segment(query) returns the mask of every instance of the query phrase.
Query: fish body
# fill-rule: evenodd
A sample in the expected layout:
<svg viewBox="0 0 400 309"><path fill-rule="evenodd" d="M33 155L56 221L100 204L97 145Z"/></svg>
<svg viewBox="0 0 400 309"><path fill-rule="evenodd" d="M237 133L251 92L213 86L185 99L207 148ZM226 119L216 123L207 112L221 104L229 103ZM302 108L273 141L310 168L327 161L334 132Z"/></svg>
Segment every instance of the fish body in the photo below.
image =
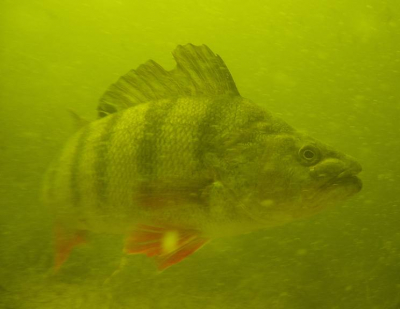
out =
<svg viewBox="0 0 400 309"><path fill-rule="evenodd" d="M100 102L98 110L100 119L86 125L71 138L58 159L54 161L47 175L45 185L45 199L55 214L56 222L56 266L62 264L73 247L84 241L86 231L125 234L127 239L125 249L127 253L142 253L155 258L161 269L171 266L195 251L211 239L249 232L259 229L278 225L311 215L356 193L361 189L361 182L356 175L362 170L357 161L308 136L302 134L258 105L240 96L229 71L220 57L215 55L205 46L188 45L177 48L173 53L178 65L173 71L166 71L155 62L150 61L125 75L105 93Z"/></svg>

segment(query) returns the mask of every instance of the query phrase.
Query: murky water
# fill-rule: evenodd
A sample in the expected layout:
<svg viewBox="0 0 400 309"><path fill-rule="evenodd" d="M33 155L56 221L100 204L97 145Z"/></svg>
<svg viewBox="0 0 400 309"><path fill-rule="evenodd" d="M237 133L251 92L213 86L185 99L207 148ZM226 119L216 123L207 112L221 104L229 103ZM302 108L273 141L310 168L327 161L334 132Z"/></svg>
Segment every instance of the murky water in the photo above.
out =
<svg viewBox="0 0 400 309"><path fill-rule="evenodd" d="M400 150L400 4L395 0L341 1L314 0L252 1L229 1L211 0L186 2L182 0L150 1L13 1L3 0L0 5L0 176L0 307L9 309L86 308L242 308L299 309L324 308L397 309L400 303L400 197L400 165L398 161ZM170 70L175 65L170 53L178 44L190 43L208 45L225 60L242 95L264 106L297 128L357 158L363 166L363 190L345 204L307 219L276 228L235 237L215 240L179 264L159 273L150 259L143 256L123 256L123 239L118 235L94 234L87 245L77 248L60 271L53 275L53 218L40 201L41 181L48 165L74 130L68 108L89 119L95 119L98 99L109 85L129 70L151 58Z"/></svg>

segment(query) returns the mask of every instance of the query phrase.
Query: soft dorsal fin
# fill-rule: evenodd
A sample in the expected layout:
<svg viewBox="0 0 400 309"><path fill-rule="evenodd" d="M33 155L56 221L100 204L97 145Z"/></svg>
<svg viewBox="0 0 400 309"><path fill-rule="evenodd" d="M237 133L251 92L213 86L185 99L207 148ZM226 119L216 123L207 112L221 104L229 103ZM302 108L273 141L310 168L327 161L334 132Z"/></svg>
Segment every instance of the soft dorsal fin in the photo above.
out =
<svg viewBox="0 0 400 309"><path fill-rule="evenodd" d="M198 46L188 44L184 46L179 45L172 53L177 65L173 70L167 71L154 61L150 60L144 64L140 65L136 70L132 70L122 77L114 84L110 86L100 100L98 108L99 117L103 117L115 112L146 102L176 97L199 96L204 95L209 96L227 94L238 96L240 95L229 71L222 59L211 51L206 45Z"/></svg>

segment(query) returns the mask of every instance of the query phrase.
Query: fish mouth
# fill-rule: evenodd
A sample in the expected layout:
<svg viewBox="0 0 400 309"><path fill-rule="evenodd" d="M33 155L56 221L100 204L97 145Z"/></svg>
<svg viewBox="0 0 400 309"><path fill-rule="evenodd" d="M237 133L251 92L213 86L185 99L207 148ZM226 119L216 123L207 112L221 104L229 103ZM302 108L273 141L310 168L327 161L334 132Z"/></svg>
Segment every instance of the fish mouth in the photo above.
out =
<svg viewBox="0 0 400 309"><path fill-rule="evenodd" d="M320 189L326 190L330 190L340 189L348 191L349 195L352 195L358 192L362 189L362 182L358 175L362 170L361 165L354 163L351 167L346 169L342 169L334 173L329 173L329 169L325 169L321 168L318 171L314 168L311 169L311 172L314 177L320 178L321 184ZM333 170L332 166L327 165L326 167L330 167L332 171Z"/></svg>
<svg viewBox="0 0 400 309"><path fill-rule="evenodd" d="M353 175L349 176L343 177L338 177L333 180L331 184L333 186L338 186L336 185L345 186L350 186L357 190L358 193L362 188L362 183L361 179L357 176Z"/></svg>
<svg viewBox="0 0 400 309"><path fill-rule="evenodd" d="M343 194L343 196L349 196L359 192L362 188L362 181L358 176L362 169L361 165L356 161L349 157L345 157L343 160L338 158L329 158L310 168L311 175L320 185L320 189L330 191L335 191L339 194Z"/></svg>
<svg viewBox="0 0 400 309"><path fill-rule="evenodd" d="M358 176L354 175L350 175L342 176L340 175L332 179L323 185L323 189L330 190L343 189L348 193L345 195L349 196L353 195L361 191L363 185L361 180Z"/></svg>

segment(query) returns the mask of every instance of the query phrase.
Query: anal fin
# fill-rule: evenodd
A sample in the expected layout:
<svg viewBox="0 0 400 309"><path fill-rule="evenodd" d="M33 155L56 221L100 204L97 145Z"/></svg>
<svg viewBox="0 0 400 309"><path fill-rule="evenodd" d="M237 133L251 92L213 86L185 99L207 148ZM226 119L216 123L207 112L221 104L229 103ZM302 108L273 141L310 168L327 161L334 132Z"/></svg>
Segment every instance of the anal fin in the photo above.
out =
<svg viewBox="0 0 400 309"><path fill-rule="evenodd" d="M126 254L144 254L155 259L159 270L163 270L179 262L196 251L209 241L209 239L202 237L199 231L195 230L175 228L171 227L159 227L144 225L138 225L127 238L125 249Z"/></svg>

